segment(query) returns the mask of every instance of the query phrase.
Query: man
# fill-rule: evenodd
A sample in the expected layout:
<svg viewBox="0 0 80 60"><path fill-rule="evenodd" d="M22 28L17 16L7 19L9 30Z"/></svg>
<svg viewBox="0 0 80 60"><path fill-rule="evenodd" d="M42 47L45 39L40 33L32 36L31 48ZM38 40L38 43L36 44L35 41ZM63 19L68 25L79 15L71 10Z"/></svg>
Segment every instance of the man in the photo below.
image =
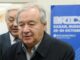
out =
<svg viewBox="0 0 80 60"><path fill-rule="evenodd" d="M59 41L58 40L51 37L45 32L47 22L46 24L46 14L44 10L44 9L37 5L33 4L34 5L29 5L20 10L17 15L17 20L19 31L19 37L21 42L15 44L8 49L10 50L7 50L3 57L3 60L74 60L74 52L72 48L67 44L63 42Z"/></svg>
<svg viewBox="0 0 80 60"><path fill-rule="evenodd" d="M15 43L16 43L17 39L15 40L13 39L18 38L18 28L16 22L15 23L16 19L15 20L18 9L16 8L12 8L8 10L6 14L6 21L9 31L7 33L0 35L1 39L0 38L1 42L0 45L1 43L1 47L2 53L1 51L2 55L3 55L7 49L9 47Z"/></svg>

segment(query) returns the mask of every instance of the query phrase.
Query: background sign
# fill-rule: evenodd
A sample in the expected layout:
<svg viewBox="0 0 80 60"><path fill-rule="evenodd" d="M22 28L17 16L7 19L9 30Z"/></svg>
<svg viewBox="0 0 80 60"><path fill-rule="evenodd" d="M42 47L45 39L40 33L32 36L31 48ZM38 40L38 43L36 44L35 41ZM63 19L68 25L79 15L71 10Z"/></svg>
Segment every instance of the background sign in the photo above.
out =
<svg viewBox="0 0 80 60"><path fill-rule="evenodd" d="M80 52L79 54L80 50L80 5L54 5L56 6L52 5L51 8L51 28L50 26L51 30L51 36L55 37L64 41L70 44L70 46L71 44L74 49L76 54L75 60L80 60Z"/></svg>

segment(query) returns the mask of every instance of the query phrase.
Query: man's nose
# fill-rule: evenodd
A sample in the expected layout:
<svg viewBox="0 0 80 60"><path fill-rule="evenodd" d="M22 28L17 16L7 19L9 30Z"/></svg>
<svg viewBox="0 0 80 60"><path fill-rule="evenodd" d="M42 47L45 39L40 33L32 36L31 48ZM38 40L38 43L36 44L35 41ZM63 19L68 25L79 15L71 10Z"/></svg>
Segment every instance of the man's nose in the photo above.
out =
<svg viewBox="0 0 80 60"><path fill-rule="evenodd" d="M16 21L13 22L14 26L18 26Z"/></svg>
<svg viewBox="0 0 80 60"><path fill-rule="evenodd" d="M25 25L23 29L23 32L30 32L30 27L27 25Z"/></svg>

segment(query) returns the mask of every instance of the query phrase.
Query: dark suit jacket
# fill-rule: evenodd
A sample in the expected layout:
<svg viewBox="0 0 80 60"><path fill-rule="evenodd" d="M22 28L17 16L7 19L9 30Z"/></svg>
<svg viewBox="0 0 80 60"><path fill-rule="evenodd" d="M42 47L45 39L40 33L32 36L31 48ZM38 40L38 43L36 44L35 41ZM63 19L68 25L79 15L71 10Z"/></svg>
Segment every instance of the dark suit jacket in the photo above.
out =
<svg viewBox="0 0 80 60"><path fill-rule="evenodd" d="M74 52L72 48L73 47L71 47L67 44L63 42L59 41L56 39L51 38L50 36L45 33L45 34L42 41L41 42L34 54L31 59L32 60L74 60ZM15 44L8 49L10 50L7 50L3 57L3 60L27 60L26 57L26 56L23 50L22 45L21 43L16 43L18 44Z"/></svg>
<svg viewBox="0 0 80 60"><path fill-rule="evenodd" d="M1 40L1 36L0 38L0 60L2 60L2 49L1 51L2 46L1 43L2 45Z"/></svg>
<svg viewBox="0 0 80 60"><path fill-rule="evenodd" d="M10 40L10 36L8 31L7 33L0 35L0 39L1 43L0 44L1 44L2 54L4 54L4 52L5 52L7 48L11 46Z"/></svg>

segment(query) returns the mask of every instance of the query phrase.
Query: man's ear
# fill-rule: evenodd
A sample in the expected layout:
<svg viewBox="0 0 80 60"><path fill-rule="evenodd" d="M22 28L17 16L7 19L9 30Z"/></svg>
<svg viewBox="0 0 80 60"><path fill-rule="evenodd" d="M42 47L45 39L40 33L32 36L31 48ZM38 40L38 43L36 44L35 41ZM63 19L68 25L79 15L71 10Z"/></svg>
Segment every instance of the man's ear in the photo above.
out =
<svg viewBox="0 0 80 60"><path fill-rule="evenodd" d="M47 21L44 25L44 29L47 30Z"/></svg>

